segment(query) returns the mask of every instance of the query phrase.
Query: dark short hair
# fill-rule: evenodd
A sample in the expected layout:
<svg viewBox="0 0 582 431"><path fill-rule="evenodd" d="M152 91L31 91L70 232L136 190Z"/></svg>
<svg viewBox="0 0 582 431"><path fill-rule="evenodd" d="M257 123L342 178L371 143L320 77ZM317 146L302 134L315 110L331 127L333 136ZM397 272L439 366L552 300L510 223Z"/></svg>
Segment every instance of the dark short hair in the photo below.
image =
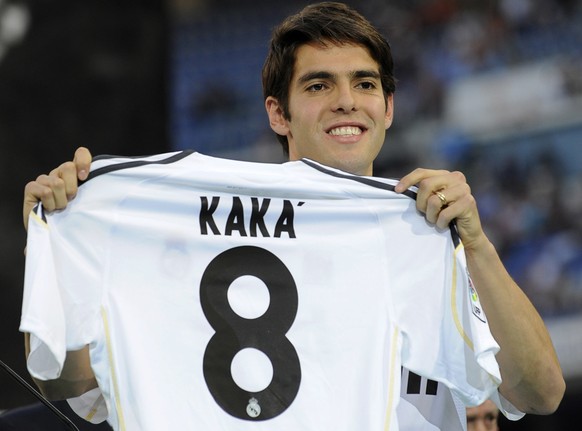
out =
<svg viewBox="0 0 582 431"><path fill-rule="evenodd" d="M279 101L285 118L290 119L289 104L289 90L294 71L296 52L299 47L308 43L315 42L325 45L329 43L336 44L354 44L363 46L367 48L371 56L379 65L382 87L386 98L395 91L395 79L393 73L393 60L389 43L371 23L358 12L345 4L336 2L323 2L309 5L296 14L289 16L273 30L268 54L262 69L262 79L264 100L271 95ZM286 136L277 135L278 140L282 144L285 154L289 154L288 142Z"/></svg>

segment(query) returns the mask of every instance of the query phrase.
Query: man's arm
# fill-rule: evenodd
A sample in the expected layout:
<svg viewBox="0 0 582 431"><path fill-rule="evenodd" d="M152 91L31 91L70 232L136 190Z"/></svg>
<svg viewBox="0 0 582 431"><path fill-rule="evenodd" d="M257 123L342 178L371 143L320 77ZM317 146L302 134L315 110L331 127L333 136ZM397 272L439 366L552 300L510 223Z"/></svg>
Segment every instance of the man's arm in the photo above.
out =
<svg viewBox="0 0 582 431"><path fill-rule="evenodd" d="M494 246L487 237L482 228L475 200L463 174L455 172L435 170L417 169L401 179L395 191L402 192L412 185L418 185L417 208L425 214L427 220L445 229L454 218L464 246L469 270L488 320L492 334L501 347L497 357L503 381L499 389L502 395L522 412L536 414L551 414L557 409L565 390L565 384L557 356L548 332L542 319L525 294L507 272ZM438 197L437 190L443 195Z"/></svg>
<svg viewBox="0 0 582 431"><path fill-rule="evenodd" d="M23 209L23 223L27 230L29 213L39 201L43 203L45 210L50 211L65 208L69 201L74 198L77 192L78 181L86 179L88 174L92 157L88 149L80 147L75 153L74 160L62 164L47 175L40 175L36 180L29 183L25 186ZM97 383L90 365L88 345L79 351L68 351L60 379L44 381L33 379L40 390L47 398L55 400L76 397L96 387ZM25 354L28 359L30 352L30 335L25 333Z"/></svg>

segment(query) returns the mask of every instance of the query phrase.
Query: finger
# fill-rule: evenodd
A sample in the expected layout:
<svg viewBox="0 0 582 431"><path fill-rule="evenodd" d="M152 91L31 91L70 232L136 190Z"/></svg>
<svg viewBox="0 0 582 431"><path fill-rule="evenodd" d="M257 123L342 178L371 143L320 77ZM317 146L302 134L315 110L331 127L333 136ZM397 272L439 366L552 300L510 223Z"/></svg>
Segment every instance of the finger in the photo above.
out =
<svg viewBox="0 0 582 431"><path fill-rule="evenodd" d="M25 187L23 210L23 221L26 230L28 226L28 218L30 213L40 200L43 202L43 206L49 211L55 210L55 202L53 192L51 188L38 181L30 181Z"/></svg>
<svg viewBox="0 0 582 431"><path fill-rule="evenodd" d="M421 183L426 181L430 179L433 181L439 177L449 174L449 171L443 170L433 170L421 168L418 168L401 178L395 188L396 193L401 193L409 188L415 185L421 185Z"/></svg>
<svg viewBox="0 0 582 431"><path fill-rule="evenodd" d="M442 209L438 214L436 219L434 223L437 227L441 229L445 229L449 227L451 222L457 218L455 214L455 210L451 207L453 206L449 206Z"/></svg>
<svg viewBox="0 0 582 431"><path fill-rule="evenodd" d="M422 206L426 206L429 200L435 200L441 203L439 199L435 194L436 191L443 192L443 190L447 190L446 197L447 201L450 202L454 200L450 190L453 187L457 184L452 176L450 172L442 171L441 174L423 178L418 185L417 200ZM431 198L436 197L436 200Z"/></svg>
<svg viewBox="0 0 582 431"><path fill-rule="evenodd" d="M76 164L72 161L61 164L58 168L51 171L47 178L42 184L47 185L53 189L58 208L64 207L65 204L76 196L78 189L78 173Z"/></svg>
<svg viewBox="0 0 582 431"><path fill-rule="evenodd" d="M87 148L83 147L79 147L75 152L73 162L76 168L77 174L77 178L82 181L86 180L89 174L91 161L92 161L92 156L90 152Z"/></svg>
<svg viewBox="0 0 582 431"><path fill-rule="evenodd" d="M464 201L464 197L471 195L471 190L467 183L457 183L448 187L432 192L426 199L426 206L425 213L427 220L442 227L446 227L450 221L459 216L465 211L465 206L458 203ZM438 220L444 217L441 221Z"/></svg>
<svg viewBox="0 0 582 431"><path fill-rule="evenodd" d="M56 174L53 173L39 176L36 181L39 185L38 193L39 193L38 199L42 202L44 207L49 211L65 208L70 200L76 194L76 178L74 182L68 181L72 184L67 184L65 179ZM70 174L66 176L70 178Z"/></svg>
<svg viewBox="0 0 582 431"><path fill-rule="evenodd" d="M460 210L457 205L457 196L452 189L445 189L447 190L438 191L434 193L428 198L426 206L425 215L426 219L431 223L436 224L440 227L444 227L448 226L449 222L455 218L460 212Z"/></svg>
<svg viewBox="0 0 582 431"><path fill-rule="evenodd" d="M42 202L44 209L48 212L65 208L70 198L67 192L67 187L64 179L58 176L57 169L48 175L41 175L34 181L28 183L25 187L23 210L23 216L25 228L28 226L28 217L31 210L36 206L38 202ZM73 190L76 190L76 177L74 183ZM61 165L60 169L67 170ZM71 177L70 173L65 176Z"/></svg>
<svg viewBox="0 0 582 431"><path fill-rule="evenodd" d="M417 208L426 213L430 201L439 201L439 207L444 206L440 199L432 199L437 191L445 194L448 203L452 202L458 199L463 192L470 192L465 176L460 172L439 171L439 174L426 177L422 179L418 186L417 199Z"/></svg>
<svg viewBox="0 0 582 431"><path fill-rule="evenodd" d="M438 218L440 213L445 209L447 205L445 205L443 201L435 194L431 194L426 201L426 205L424 207L424 211L426 219L431 223L436 224ZM448 198L445 197L446 201L448 205ZM417 202L417 209L419 205Z"/></svg>

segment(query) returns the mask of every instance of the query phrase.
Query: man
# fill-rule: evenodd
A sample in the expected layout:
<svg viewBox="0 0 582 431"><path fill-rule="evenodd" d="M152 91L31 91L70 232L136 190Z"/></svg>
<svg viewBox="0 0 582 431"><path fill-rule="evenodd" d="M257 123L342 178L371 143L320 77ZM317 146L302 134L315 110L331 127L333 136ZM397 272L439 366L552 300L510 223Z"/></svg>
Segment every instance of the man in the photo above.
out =
<svg viewBox="0 0 582 431"><path fill-rule="evenodd" d="M499 410L491 400L488 400L479 406L467 408L467 431L499 431L498 421Z"/></svg>
<svg viewBox="0 0 582 431"><path fill-rule="evenodd" d="M353 10L340 3L322 3L308 6L296 15L291 16L275 29L269 53L263 69L263 83L266 108L270 124L291 161L309 158L325 165L358 175L372 175L374 161L384 142L386 130L391 126L394 113L394 79L390 46L370 23ZM554 349L542 320L523 292L510 277L481 226L476 202L462 173L437 170L417 169L401 179L395 190L400 193L417 184L419 188L415 206L438 228L446 228L454 220L464 246L469 270L488 318L491 331L501 348L497 358L503 380L498 392L512 405L508 407L503 399L496 401L505 410L538 414L551 414L556 409L564 393L565 385ZM31 209L40 200L47 211L64 208L77 192L77 180L87 179L91 157L89 151L81 147L75 154L74 160L63 164L47 175L42 175L26 186L23 212L25 227ZM43 392L54 399L76 397L97 387L86 348L75 352L68 352L63 373L58 380L37 382Z"/></svg>

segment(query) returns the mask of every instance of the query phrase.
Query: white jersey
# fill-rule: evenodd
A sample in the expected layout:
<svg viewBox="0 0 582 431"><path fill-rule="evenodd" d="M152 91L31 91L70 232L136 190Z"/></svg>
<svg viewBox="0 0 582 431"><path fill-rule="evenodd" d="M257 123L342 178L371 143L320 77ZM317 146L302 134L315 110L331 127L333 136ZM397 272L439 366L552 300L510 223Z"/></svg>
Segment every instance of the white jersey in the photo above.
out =
<svg viewBox="0 0 582 431"><path fill-rule="evenodd" d="M89 180L80 187L77 197L65 210L45 215L39 205L30 218L21 331L31 333L30 373L41 380L59 377L67 351L90 345L91 363L106 404L109 421L115 430L181 429L186 425L215 430L398 430L402 366L447 387L464 404L477 405L494 393L501 379L494 355L498 350L468 277L462 245L453 230L439 231L415 210L414 192L393 193L395 181L352 175L306 160L277 164L254 163L219 159L192 152L176 152L144 158L102 158L93 162Z"/></svg>

